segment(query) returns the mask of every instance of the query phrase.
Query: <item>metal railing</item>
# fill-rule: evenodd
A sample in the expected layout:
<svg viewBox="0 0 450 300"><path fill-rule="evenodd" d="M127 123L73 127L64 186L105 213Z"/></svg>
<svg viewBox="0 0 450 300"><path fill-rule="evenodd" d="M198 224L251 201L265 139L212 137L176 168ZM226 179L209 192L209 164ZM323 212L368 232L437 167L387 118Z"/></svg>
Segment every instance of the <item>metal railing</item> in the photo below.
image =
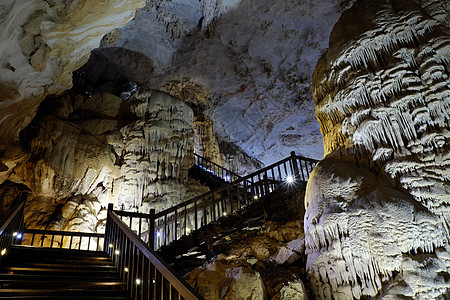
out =
<svg viewBox="0 0 450 300"><path fill-rule="evenodd" d="M25 204L25 200L15 206L11 212L8 217L5 218L0 224L0 253L2 257L11 245L12 244L21 238L21 230L23 226L23 221L24 213L23 215Z"/></svg>
<svg viewBox="0 0 450 300"><path fill-rule="evenodd" d="M146 244L122 221L112 209L112 204L108 208L107 222L105 234L105 246L106 251L112 258L120 273L123 280L127 284L127 289L131 294L131 299L204 299L186 282Z"/></svg>
<svg viewBox="0 0 450 300"><path fill-rule="evenodd" d="M23 238L21 244L22 245L50 248L57 248L81 250L98 251L103 251L104 239L104 234L98 233L75 232L65 231L59 231L35 229L28 229L28 228L23 231Z"/></svg>
<svg viewBox="0 0 450 300"><path fill-rule="evenodd" d="M115 211L118 216L151 247L156 250L163 245L167 245L185 235L189 235L191 231L196 230L205 225L217 220L222 216L235 211L279 189L282 185L306 183L312 170L318 161L313 159L298 156L292 151L291 156L251 174L236 180L231 183L157 213L152 209L149 214L119 211Z"/></svg>
<svg viewBox="0 0 450 300"><path fill-rule="evenodd" d="M222 179L227 182L231 182L233 181L242 178L239 175L215 163L210 160L199 155L195 153L194 154L194 163L201 168L206 171Z"/></svg>

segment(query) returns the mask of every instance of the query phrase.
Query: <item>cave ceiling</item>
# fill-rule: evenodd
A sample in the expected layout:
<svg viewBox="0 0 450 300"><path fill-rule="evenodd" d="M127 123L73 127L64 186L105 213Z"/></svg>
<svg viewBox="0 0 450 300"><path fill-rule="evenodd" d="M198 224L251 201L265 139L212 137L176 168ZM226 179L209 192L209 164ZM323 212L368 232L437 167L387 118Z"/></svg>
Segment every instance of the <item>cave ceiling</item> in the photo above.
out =
<svg viewBox="0 0 450 300"><path fill-rule="evenodd" d="M113 31L103 39L101 46L93 52L87 73L99 71L97 66L106 60L123 75L143 88L161 89L168 91L167 86L174 83L182 87L197 86L206 97L207 114L213 119L215 131L219 139L235 143L251 156L267 164L287 156L293 150L304 156L319 158L323 157L323 145L318 124L315 118L314 105L311 94L311 76L318 58L327 46L329 34L340 13L349 3L342 1L249 1L245 0L221 1L176 0L172 1L148 1L145 7L137 10L135 18L125 26Z"/></svg>

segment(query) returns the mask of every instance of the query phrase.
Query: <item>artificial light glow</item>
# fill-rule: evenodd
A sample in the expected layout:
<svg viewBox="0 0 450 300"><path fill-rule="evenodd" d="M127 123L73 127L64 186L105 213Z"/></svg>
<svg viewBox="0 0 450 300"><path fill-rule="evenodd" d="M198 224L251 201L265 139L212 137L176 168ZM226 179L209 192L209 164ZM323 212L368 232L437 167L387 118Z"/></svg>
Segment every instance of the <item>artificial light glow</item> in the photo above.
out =
<svg viewBox="0 0 450 300"><path fill-rule="evenodd" d="M224 212L223 215L226 216L227 214L228 213Z"/></svg>
<svg viewBox="0 0 450 300"><path fill-rule="evenodd" d="M256 195L254 195L254 199L257 200L258 198L258 196Z"/></svg>
<svg viewBox="0 0 450 300"><path fill-rule="evenodd" d="M120 251L119 250L115 250L115 254L118 255L120 254Z"/></svg>
<svg viewBox="0 0 450 300"><path fill-rule="evenodd" d="M108 246L109 248L113 248L113 244L111 242Z"/></svg>
<svg viewBox="0 0 450 300"><path fill-rule="evenodd" d="M1 253L2 256L5 255L6 252L6 248L2 250Z"/></svg>
<svg viewBox="0 0 450 300"><path fill-rule="evenodd" d="M138 285L142 282L141 281L138 277L136 280L136 284Z"/></svg>
<svg viewBox="0 0 450 300"><path fill-rule="evenodd" d="M129 270L126 266L124 269L125 272L129 272Z"/></svg>
<svg viewBox="0 0 450 300"><path fill-rule="evenodd" d="M16 232L15 232L13 233L13 237L15 237L19 234Z"/></svg>
<svg viewBox="0 0 450 300"><path fill-rule="evenodd" d="M20 239L24 236L20 233L18 234L17 234L16 238L19 239Z"/></svg>
<svg viewBox="0 0 450 300"><path fill-rule="evenodd" d="M294 179L293 176L290 175L286 177L286 182L289 183L293 183Z"/></svg>
<svg viewBox="0 0 450 300"><path fill-rule="evenodd" d="M156 282L155 278L154 280L153 278L152 283L155 284Z"/></svg>
<svg viewBox="0 0 450 300"><path fill-rule="evenodd" d="M160 237L160 232L157 232L156 235L158 237Z"/></svg>

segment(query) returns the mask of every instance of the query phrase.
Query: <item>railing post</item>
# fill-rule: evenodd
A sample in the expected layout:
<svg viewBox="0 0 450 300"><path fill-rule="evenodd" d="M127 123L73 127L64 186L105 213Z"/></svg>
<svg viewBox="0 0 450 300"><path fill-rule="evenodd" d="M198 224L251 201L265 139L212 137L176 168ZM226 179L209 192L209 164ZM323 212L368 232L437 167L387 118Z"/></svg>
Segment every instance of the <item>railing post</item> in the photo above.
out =
<svg viewBox="0 0 450 300"><path fill-rule="evenodd" d="M203 225L201 226L205 226L207 223L206 207L205 199L204 197L202 202L203 206Z"/></svg>
<svg viewBox="0 0 450 300"><path fill-rule="evenodd" d="M104 242L103 251L104 251L111 255L109 245L111 238L111 223L110 212L113 212L113 203L109 203L107 209L107 217L105 227Z"/></svg>
<svg viewBox="0 0 450 300"><path fill-rule="evenodd" d="M243 201L246 206L248 203L248 199L247 192L248 194L247 187L247 180L244 180L244 191L243 200L245 201ZM240 202L237 209L238 211L241 207L241 203Z"/></svg>
<svg viewBox="0 0 450 300"><path fill-rule="evenodd" d="M149 224L149 228L148 232L149 232L148 244L151 248L153 251L155 248L155 243L154 245L155 237L155 209L153 208L151 209L150 210Z"/></svg>
<svg viewBox="0 0 450 300"><path fill-rule="evenodd" d="M293 150L291 153L291 160L293 165L294 173L293 175L294 179L298 180L300 178L300 174L297 162L297 158L295 153Z"/></svg>
<svg viewBox="0 0 450 300"><path fill-rule="evenodd" d="M268 179L267 175L263 175L263 179L264 191L265 194L263 195L267 195L270 194L269 185Z"/></svg>

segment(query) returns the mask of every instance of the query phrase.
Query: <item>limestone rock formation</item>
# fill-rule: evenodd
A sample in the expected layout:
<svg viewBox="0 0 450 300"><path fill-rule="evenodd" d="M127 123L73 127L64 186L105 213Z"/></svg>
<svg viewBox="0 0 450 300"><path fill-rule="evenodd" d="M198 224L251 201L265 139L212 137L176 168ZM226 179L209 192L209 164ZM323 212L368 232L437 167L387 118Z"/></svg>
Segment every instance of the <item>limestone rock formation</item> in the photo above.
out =
<svg viewBox="0 0 450 300"><path fill-rule="evenodd" d="M22 153L27 153L26 159L9 172L6 182L1 186L0 191L6 195L17 195L20 191L32 194L27 201L26 218L27 226L79 231L102 232L106 216L107 203L114 203L117 208L147 211L151 208L160 210L208 191L206 187L200 185L194 181L187 181L188 169L193 165L193 112L185 103L167 94L157 91L144 91L135 94L131 102L127 102L118 97L108 94L99 94L92 97L87 97L66 92L61 96L49 97L41 106L36 118L21 134ZM8 205L12 198L8 196L3 199L3 205ZM27 188L14 187L13 182Z"/></svg>
<svg viewBox="0 0 450 300"><path fill-rule="evenodd" d="M326 42L333 25L337 20L341 9L353 1L307 0L300 3L289 1L203 0L167 1L151 0L128 25L118 30L119 38L113 46L105 45L99 49L111 63L119 68L142 87L168 91L163 88L172 82L190 83L204 87L211 106L205 113L214 123L214 130L219 142L231 142L250 156L267 164L286 157L293 150L304 156L319 158L323 156L322 140L314 116L314 109L311 97L311 76L317 59L327 46Z"/></svg>
<svg viewBox="0 0 450 300"><path fill-rule="evenodd" d="M450 61L450 1L371 1L361 0L341 16L330 37L330 48L319 60L313 78L313 90L317 116L323 136L326 156L311 175L306 198L307 211L305 218L306 248L308 257L307 270L317 299L348 299L370 297L421 299L444 299L450 295L449 273L450 269L449 225L450 219L450 145L448 141L450 137L450 81L448 72Z"/></svg>
<svg viewBox="0 0 450 300"><path fill-rule="evenodd" d="M133 112L139 119L120 129L123 137L123 148L121 156L123 163L121 169L124 178L120 180L119 205L124 204L126 210L133 201L153 202L153 208L156 204L158 210L172 206L181 202L186 194L178 190L179 181L186 183L189 168L193 165L193 132L192 128L193 118L193 112L186 103L162 92L154 91L136 93L135 102L131 108ZM134 203L132 207L140 207L143 203Z"/></svg>
<svg viewBox="0 0 450 300"><path fill-rule="evenodd" d="M87 60L92 49L98 47L103 36L117 27L123 26L132 19L137 8L144 6L145 0L126 1L122 0L92 1L87 0L67 1L50 1L34 0L30 1L12 0L4 0L0 5L0 39L1 43L0 52L0 151L1 167L10 169L25 159L17 154L20 150L16 148L19 137L19 131L29 124L33 118L39 104L47 94L59 93L71 87L72 77L72 72L84 64Z"/></svg>
<svg viewBox="0 0 450 300"><path fill-rule="evenodd" d="M223 139L219 140L214 129L214 121L206 113L213 107L210 98L210 91L203 87L190 81L183 82L179 81L170 81L160 89L182 100L190 106L194 112L194 121L193 125L194 135L194 152L199 155L208 159L213 162L241 175L250 173L264 166L260 161L250 157L245 151L236 145Z"/></svg>
<svg viewBox="0 0 450 300"><path fill-rule="evenodd" d="M262 300L266 298L265 296L264 285L260 274L252 269L248 263L247 265L228 263L228 264L218 261L207 265L201 269L197 269L189 275L194 279L191 280L187 278L205 299L247 299Z"/></svg>
<svg viewBox="0 0 450 300"><path fill-rule="evenodd" d="M213 252L219 254L208 262L185 275L185 279L206 299L308 299L305 286L302 281L304 256L304 243L303 222L297 218L304 213L302 205L304 193L299 193L289 197L287 210L279 212L275 220L250 219L246 223L246 227L239 231L233 230L223 238L214 242ZM219 227L224 226L220 231L217 227L214 232L226 231L227 220L215 225Z"/></svg>

